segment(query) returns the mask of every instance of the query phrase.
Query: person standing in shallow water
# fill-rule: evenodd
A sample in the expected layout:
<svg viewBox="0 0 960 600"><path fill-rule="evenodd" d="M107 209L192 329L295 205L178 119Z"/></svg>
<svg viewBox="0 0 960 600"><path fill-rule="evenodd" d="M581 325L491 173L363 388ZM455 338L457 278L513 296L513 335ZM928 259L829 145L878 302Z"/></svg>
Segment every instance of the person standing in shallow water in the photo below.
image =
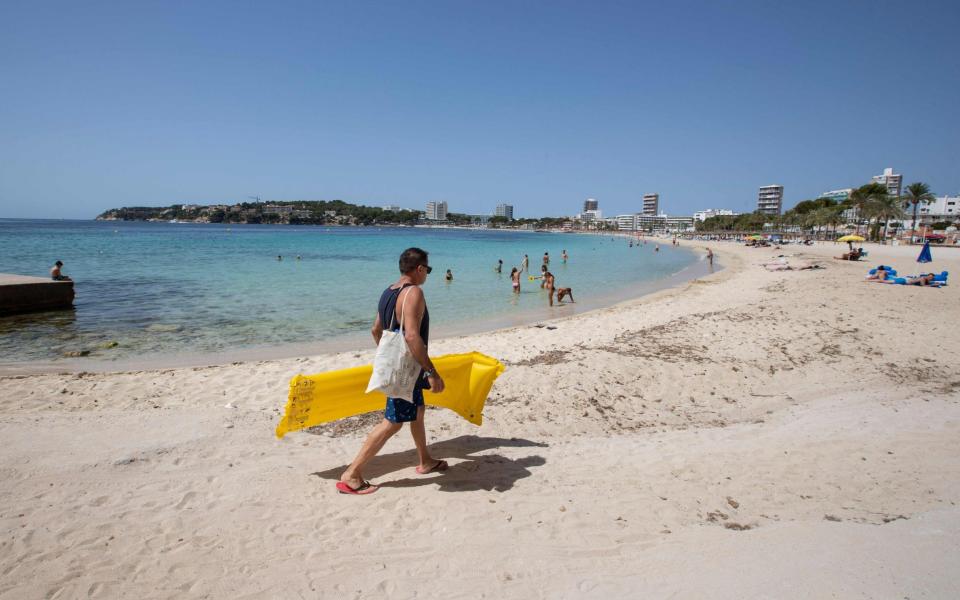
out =
<svg viewBox="0 0 960 600"><path fill-rule="evenodd" d="M447 461L434 459L429 452L426 441L424 421L425 410L423 389L429 389L434 393L442 393L445 384L428 356L429 314L421 287L432 269L429 265L427 252L418 248L409 248L401 254L399 262L401 277L382 292L376 317L371 332L377 346L386 326L398 332L400 321L404 326L404 338L413 356L423 369L414 388L413 401L397 398L387 398L384 418L368 436L354 460L343 473L336 485L338 491L343 494L364 495L376 492L380 488L363 479L362 471L367 464L382 448L385 443L402 428L403 423L409 423L418 456L417 473L421 475L446 470L448 466Z"/></svg>

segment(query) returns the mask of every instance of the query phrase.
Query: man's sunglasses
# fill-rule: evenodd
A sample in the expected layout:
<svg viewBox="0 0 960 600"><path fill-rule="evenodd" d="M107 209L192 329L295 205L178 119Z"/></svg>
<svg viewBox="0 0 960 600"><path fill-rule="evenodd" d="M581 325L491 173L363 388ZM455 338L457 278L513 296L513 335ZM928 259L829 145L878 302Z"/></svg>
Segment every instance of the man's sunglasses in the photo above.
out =
<svg viewBox="0 0 960 600"><path fill-rule="evenodd" d="M419 265L425 268L428 275L432 272L432 267L427 265Z"/></svg>

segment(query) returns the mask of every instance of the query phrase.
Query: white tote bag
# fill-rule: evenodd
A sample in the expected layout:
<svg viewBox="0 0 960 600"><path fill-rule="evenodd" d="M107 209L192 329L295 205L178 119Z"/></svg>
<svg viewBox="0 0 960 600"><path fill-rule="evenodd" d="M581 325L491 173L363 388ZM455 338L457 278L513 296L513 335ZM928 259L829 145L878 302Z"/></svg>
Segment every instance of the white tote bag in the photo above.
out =
<svg viewBox="0 0 960 600"><path fill-rule="evenodd" d="M403 305L401 301L400 308L400 327L399 332L392 331L395 315L391 315L390 326L383 331L374 360L372 374L366 392L379 391L392 398L401 398L409 401L413 401L413 392L421 367L412 354L404 338ZM404 294L404 302L407 294Z"/></svg>

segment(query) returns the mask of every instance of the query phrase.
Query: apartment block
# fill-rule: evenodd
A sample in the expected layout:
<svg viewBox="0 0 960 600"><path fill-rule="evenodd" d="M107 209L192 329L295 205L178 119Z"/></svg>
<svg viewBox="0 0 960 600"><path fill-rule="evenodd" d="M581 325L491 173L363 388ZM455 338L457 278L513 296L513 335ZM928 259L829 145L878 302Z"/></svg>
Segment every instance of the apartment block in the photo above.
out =
<svg viewBox="0 0 960 600"><path fill-rule="evenodd" d="M772 215L777 216L781 214L782 208L784 187L781 185L767 185L759 188L757 207L757 211L765 215Z"/></svg>

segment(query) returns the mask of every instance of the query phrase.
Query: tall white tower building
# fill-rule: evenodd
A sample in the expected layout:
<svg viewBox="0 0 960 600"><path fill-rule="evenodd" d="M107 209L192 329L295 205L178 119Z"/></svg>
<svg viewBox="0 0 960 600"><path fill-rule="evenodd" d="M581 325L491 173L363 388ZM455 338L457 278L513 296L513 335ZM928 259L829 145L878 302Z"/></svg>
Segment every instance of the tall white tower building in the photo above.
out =
<svg viewBox="0 0 960 600"><path fill-rule="evenodd" d="M785 188L781 185L770 185L760 187L758 196L757 209L761 214L770 215L780 215L782 210L783 194Z"/></svg>
<svg viewBox="0 0 960 600"><path fill-rule="evenodd" d="M447 219L448 206L446 201L440 201L438 202L432 201L426 203L426 219L430 220L443 221Z"/></svg>
<svg viewBox="0 0 960 600"><path fill-rule="evenodd" d="M509 220L513 220L513 213L514 207L512 205L501 203L496 206L495 212L495 216L504 217Z"/></svg>
<svg viewBox="0 0 960 600"><path fill-rule="evenodd" d="M643 194L643 209L642 214L646 216L656 216L659 212L659 194L656 193Z"/></svg>
<svg viewBox="0 0 960 600"><path fill-rule="evenodd" d="M888 194L891 196L898 197L901 195L902 183L902 175L893 173L893 168L885 168L882 175L875 176L872 178L873 182L879 183L886 186Z"/></svg>

